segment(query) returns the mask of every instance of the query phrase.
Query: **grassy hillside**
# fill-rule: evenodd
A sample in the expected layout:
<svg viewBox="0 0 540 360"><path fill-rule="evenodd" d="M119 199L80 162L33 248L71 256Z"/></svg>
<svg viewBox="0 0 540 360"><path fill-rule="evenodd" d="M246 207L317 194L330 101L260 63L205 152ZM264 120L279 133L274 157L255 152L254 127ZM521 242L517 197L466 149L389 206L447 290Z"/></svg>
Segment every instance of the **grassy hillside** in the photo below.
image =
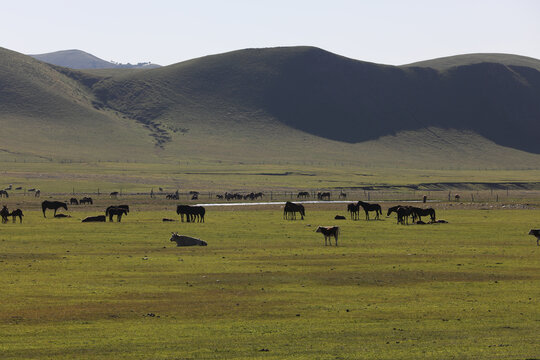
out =
<svg viewBox="0 0 540 360"><path fill-rule="evenodd" d="M30 55L29 56L46 63L74 69L100 69L123 68L156 68L161 66L149 63L129 64L120 64L106 61L84 51L72 49L74 50L65 50L42 54Z"/></svg>
<svg viewBox="0 0 540 360"><path fill-rule="evenodd" d="M312 163L331 165L340 162L359 167L438 169L538 169L540 156L527 152L540 152L535 136L540 125L536 120L540 110L540 72L532 68L486 63L467 65L440 72L431 68L386 66L352 60L311 47L251 49L204 57L157 69L143 70L116 69L80 71L45 64L3 48L0 52L0 79L11 86L0 88L0 123L8 135L0 152L0 160L93 160L110 160L172 163L182 161L307 164Z"/></svg>
<svg viewBox="0 0 540 360"><path fill-rule="evenodd" d="M528 67L540 71L540 60L533 58L511 54L493 53L479 53L475 54L468 54L445 57L422 61L401 66L404 67L429 67L441 71L447 70L452 67L463 66L482 63L497 63L511 66Z"/></svg>

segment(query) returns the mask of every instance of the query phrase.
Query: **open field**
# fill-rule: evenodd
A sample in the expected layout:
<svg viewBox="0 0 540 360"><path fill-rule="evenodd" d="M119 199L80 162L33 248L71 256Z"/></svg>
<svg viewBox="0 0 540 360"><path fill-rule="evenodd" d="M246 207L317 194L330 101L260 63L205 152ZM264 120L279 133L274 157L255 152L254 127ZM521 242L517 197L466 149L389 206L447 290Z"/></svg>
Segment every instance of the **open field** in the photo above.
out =
<svg viewBox="0 0 540 360"><path fill-rule="evenodd" d="M346 214L341 204L307 205L305 221L284 221L279 206L251 208L207 208L206 224L162 223L161 218L176 218L174 202L145 203L140 198L122 223L81 224L80 218L101 212L102 203L93 208L70 207L71 219L44 219L36 209L37 200L29 201L23 224L0 224L0 347L2 358L95 359L99 358L208 359L244 358L351 359L373 358L382 359L440 358L473 359L540 359L537 335L540 329L540 249L527 231L540 227L540 210L533 207L519 210L467 210L466 204L455 208L443 203L433 204L448 224L399 226L392 217L377 221L334 221L335 214ZM342 230L339 247L324 247L322 235L314 233L317 225L339 225ZM209 247L176 248L169 240L172 231L205 239ZM136 198L125 198L127 203L134 203Z"/></svg>

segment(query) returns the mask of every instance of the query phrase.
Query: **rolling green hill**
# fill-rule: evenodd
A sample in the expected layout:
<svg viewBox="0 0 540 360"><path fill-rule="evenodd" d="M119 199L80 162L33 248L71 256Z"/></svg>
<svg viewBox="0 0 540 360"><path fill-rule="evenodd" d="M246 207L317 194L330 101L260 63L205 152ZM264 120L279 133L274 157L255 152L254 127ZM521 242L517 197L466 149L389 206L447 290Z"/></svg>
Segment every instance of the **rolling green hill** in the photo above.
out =
<svg viewBox="0 0 540 360"><path fill-rule="evenodd" d="M266 162L292 161L343 161L365 166L424 168L466 168L523 169L540 167L540 145L535 139L540 127L540 72L535 68L513 63L511 55L505 55L505 61L493 62L462 61L463 64L436 70L433 62L400 67L381 65L349 59L313 47L290 47L286 48L250 49L204 57L156 69L140 70L113 69L80 71L41 63L29 57L3 49L0 53L0 82L9 85L0 89L0 123L11 134L3 143L3 157L41 157L55 159L111 159L166 162L187 159ZM487 61L495 61L494 56L486 56Z"/></svg>

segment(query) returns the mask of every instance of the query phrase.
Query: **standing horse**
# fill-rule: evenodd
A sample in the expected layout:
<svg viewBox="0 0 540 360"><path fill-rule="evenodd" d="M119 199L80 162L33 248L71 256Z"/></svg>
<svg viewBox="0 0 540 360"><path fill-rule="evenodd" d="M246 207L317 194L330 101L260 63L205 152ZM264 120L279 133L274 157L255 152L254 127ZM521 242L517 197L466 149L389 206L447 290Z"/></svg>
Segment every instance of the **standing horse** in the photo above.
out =
<svg viewBox="0 0 540 360"><path fill-rule="evenodd" d="M107 213L109 217L109 221L112 222L113 220L113 216L116 215L117 217L117 222L121 222L122 215L127 215L128 211L127 209L120 207L113 207L106 210L108 210Z"/></svg>
<svg viewBox="0 0 540 360"><path fill-rule="evenodd" d="M7 223L9 214L9 212L8 208L4 205L0 211L0 216L2 219L2 223Z"/></svg>
<svg viewBox="0 0 540 360"><path fill-rule="evenodd" d="M410 206L406 206L396 205L398 206L390 207L387 212L387 218L392 212L396 212L397 216L397 223L399 224L403 224L406 222L408 225L408 217L412 215L413 215L412 209Z"/></svg>
<svg viewBox="0 0 540 360"><path fill-rule="evenodd" d="M64 208L67 212L68 208L66 202L54 201L48 201L46 200L42 202L42 209L44 217L46 218L46 214L45 213L47 209L53 209L54 211L54 216L56 216L56 213L59 208Z"/></svg>
<svg viewBox="0 0 540 360"><path fill-rule="evenodd" d="M205 210L205 208L201 206L177 205L177 214L181 216L181 220L183 223L184 219L184 214L186 217L186 222L195 222L196 220L199 222L204 222Z"/></svg>
<svg viewBox="0 0 540 360"><path fill-rule="evenodd" d="M75 198L71 198L70 201L70 205L79 205L79 203L77 199Z"/></svg>
<svg viewBox="0 0 540 360"><path fill-rule="evenodd" d="M107 216L111 215L109 213L111 209L118 208L126 210L125 213L126 216L129 212L129 206L127 205L111 205L113 206L109 206L105 211L105 215Z"/></svg>
<svg viewBox="0 0 540 360"><path fill-rule="evenodd" d="M412 207L412 212L415 219L415 221L417 216L420 221L421 221L421 216L430 216L431 221L432 223L436 221L435 209L431 208L423 209L422 208Z"/></svg>
<svg viewBox="0 0 540 360"><path fill-rule="evenodd" d="M298 204L287 201L284 207L284 219L296 220L296 212L300 213L302 221L304 218L305 214L305 210L303 205L302 204Z"/></svg>
<svg viewBox="0 0 540 360"><path fill-rule="evenodd" d="M83 205L84 204L91 204L92 206L93 202L93 199L90 197L83 197L83 198L79 200L79 204Z"/></svg>
<svg viewBox="0 0 540 360"><path fill-rule="evenodd" d="M3 197L8 198L9 196L8 192L5 190L0 190L0 198Z"/></svg>
<svg viewBox="0 0 540 360"><path fill-rule="evenodd" d="M376 212L375 219L379 219L379 215L382 215L382 210L380 205L378 204L373 204L362 202L363 201L358 201L357 205L362 206L365 212L366 216L366 220L369 220L369 213L370 211L374 211Z"/></svg>
<svg viewBox="0 0 540 360"><path fill-rule="evenodd" d="M310 195L309 192L306 191L302 191L297 194L297 198L309 198Z"/></svg>
<svg viewBox="0 0 540 360"><path fill-rule="evenodd" d="M347 210L350 214L351 218L351 220L358 220L359 216L359 205L354 203L351 203L347 205Z"/></svg>
<svg viewBox="0 0 540 360"><path fill-rule="evenodd" d="M8 216L12 216L13 223L17 222L16 221L16 218L19 217L20 221L21 224L22 222L22 217L24 216L22 211L21 209L17 209L12 212L8 214Z"/></svg>

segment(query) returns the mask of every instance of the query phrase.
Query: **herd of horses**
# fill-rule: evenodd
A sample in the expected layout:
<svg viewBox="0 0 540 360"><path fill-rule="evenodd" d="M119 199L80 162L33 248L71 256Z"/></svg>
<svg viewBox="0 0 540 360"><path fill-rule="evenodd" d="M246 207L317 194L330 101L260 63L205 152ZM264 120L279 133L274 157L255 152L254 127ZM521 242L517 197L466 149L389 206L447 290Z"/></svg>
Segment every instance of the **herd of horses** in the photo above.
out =
<svg viewBox="0 0 540 360"><path fill-rule="evenodd" d="M424 224L422 220L422 216L429 216L431 224L437 222L434 208L429 208L425 209L411 206L406 206L399 205L388 208L387 217L391 215L394 211L397 215L397 224L409 225L409 217L411 217L413 223ZM367 203L359 200L357 203L351 203L347 205L347 211L349 212L351 220L359 220L359 209L362 208L365 213L365 219L370 220L369 212L375 212L374 219L378 220L380 215L382 215L382 208L379 204L373 203ZM284 207L283 218L289 220L296 220L296 213L300 214L302 220L304 219L305 213L305 207L301 204L287 201ZM343 217L336 217L337 220Z"/></svg>

